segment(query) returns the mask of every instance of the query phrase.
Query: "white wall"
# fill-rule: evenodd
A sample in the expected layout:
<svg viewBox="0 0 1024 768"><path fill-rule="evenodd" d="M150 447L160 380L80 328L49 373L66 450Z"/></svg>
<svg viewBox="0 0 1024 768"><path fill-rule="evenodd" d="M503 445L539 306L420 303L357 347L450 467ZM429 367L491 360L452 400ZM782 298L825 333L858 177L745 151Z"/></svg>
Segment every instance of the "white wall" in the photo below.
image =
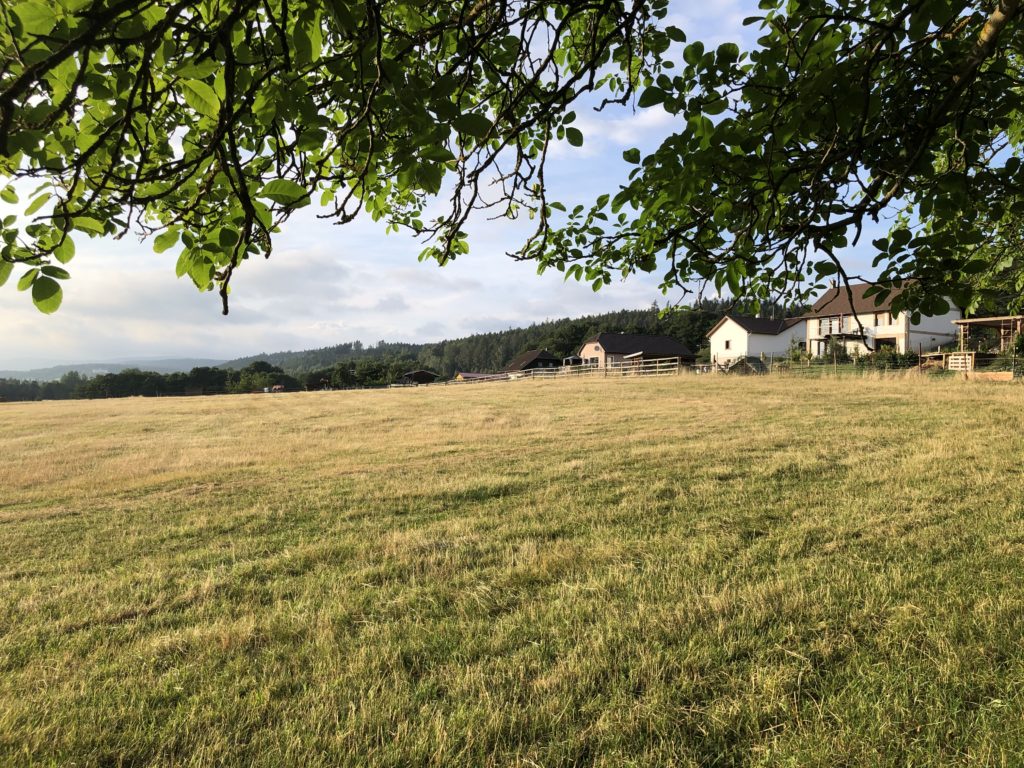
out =
<svg viewBox="0 0 1024 768"><path fill-rule="evenodd" d="M751 334L748 343L748 355L780 358L788 355L791 342L794 338L802 342L805 338L805 330L806 322L802 321L776 335L758 334Z"/></svg>
<svg viewBox="0 0 1024 768"><path fill-rule="evenodd" d="M920 323L916 325L911 324L909 335L909 350L917 351L919 347L925 351L931 351L942 345L946 345L957 341L956 327L952 322L961 318L961 312L955 309L943 315L932 317L922 317Z"/></svg>
<svg viewBox="0 0 1024 768"><path fill-rule="evenodd" d="M748 332L730 318L726 318L724 322L719 326L709 338L711 359L714 362L723 362L748 355Z"/></svg>
<svg viewBox="0 0 1024 768"><path fill-rule="evenodd" d="M730 317L709 337L711 360L720 363L740 357L758 357L762 355L769 357L782 357L787 356L792 338L804 340L806 322L799 322L777 335L763 334L750 334ZM727 350L725 342L730 342Z"/></svg>
<svg viewBox="0 0 1024 768"><path fill-rule="evenodd" d="M952 320L960 319L961 313L954 309L941 316L921 318L921 322L916 325L910 324L909 313L902 312L894 318L887 312L863 313L858 316L869 345L852 340L845 342L849 353L867 354L879 348L874 339L894 340L896 352L918 351L919 346L924 351L931 351L944 344L950 344L956 340L956 329ZM810 319L808 323L807 347L810 354L820 354L819 347L823 348L824 342L819 343L818 319ZM843 331L856 334L859 330L853 315L843 316Z"/></svg>

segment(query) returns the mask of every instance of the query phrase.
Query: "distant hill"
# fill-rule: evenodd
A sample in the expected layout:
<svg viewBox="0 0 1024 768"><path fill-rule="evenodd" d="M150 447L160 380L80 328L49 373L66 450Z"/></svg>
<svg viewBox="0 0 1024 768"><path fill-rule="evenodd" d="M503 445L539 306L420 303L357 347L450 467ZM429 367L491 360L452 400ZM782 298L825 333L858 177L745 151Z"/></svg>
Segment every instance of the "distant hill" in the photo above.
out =
<svg viewBox="0 0 1024 768"><path fill-rule="evenodd" d="M99 363L87 363L63 365L25 370L0 370L0 378L30 381L56 381L66 374L73 371L88 377L109 373L117 373L126 369L134 368L161 373L187 372L197 367L210 367L221 366L223 361L210 359L173 358L165 359L126 361Z"/></svg>
<svg viewBox="0 0 1024 768"><path fill-rule="evenodd" d="M682 341L695 351L706 345L705 335L730 307L729 302L710 300L691 308L662 316L656 307L639 310L626 310L577 318L564 318L496 332L477 334L457 339L421 344L383 342L368 346L355 342L309 350L268 353L223 362L221 367L240 369L259 361L265 361L295 376L302 376L341 366L359 367L382 363L405 363L410 368L426 368L448 377L459 371L498 371L513 357L528 349L545 348L561 358L574 354L588 337L604 331L668 335Z"/></svg>

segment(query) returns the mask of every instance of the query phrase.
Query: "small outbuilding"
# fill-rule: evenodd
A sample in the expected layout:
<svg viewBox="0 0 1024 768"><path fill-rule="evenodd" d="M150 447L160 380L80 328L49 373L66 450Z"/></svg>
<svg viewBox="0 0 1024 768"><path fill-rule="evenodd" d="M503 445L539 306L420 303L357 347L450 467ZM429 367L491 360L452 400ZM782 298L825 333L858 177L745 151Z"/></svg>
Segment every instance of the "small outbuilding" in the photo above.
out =
<svg viewBox="0 0 1024 768"><path fill-rule="evenodd" d="M411 385L429 384L437 380L439 375L431 371L422 369L407 372L400 377L397 383Z"/></svg>
<svg viewBox="0 0 1024 768"><path fill-rule="evenodd" d="M676 358L681 363L692 364L696 357L684 343L667 336L601 332L584 342L578 353L584 364L600 367L606 367L632 361Z"/></svg>
<svg viewBox="0 0 1024 768"><path fill-rule="evenodd" d="M505 372L516 372L541 368L556 368L562 365L562 360L545 349L533 349L522 353L514 358L507 364L503 370Z"/></svg>
<svg viewBox="0 0 1024 768"><path fill-rule="evenodd" d="M974 372L976 368L990 363L999 354L1004 354L1017 347L1019 338L1024 334L1024 315L988 317L961 319L953 321L958 330L959 342L959 351L943 354L943 364L947 369L969 373ZM982 338L977 333L972 340L971 330L983 332ZM1015 374L1011 370L1010 379Z"/></svg>

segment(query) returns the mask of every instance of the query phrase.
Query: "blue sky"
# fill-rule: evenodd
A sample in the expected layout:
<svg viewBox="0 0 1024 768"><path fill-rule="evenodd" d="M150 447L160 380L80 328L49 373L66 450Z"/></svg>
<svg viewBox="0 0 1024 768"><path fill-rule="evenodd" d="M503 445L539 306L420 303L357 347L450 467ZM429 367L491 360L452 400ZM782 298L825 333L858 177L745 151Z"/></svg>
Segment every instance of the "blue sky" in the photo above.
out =
<svg viewBox="0 0 1024 768"><path fill-rule="evenodd" d="M407 233L385 235L383 226L363 217L343 228L315 218L315 206L292 218L276 241L273 258L246 263L234 277L230 316L222 317L216 294L199 294L188 280L174 277L174 255L153 253L150 244L131 240L79 240L62 308L53 316L40 315L11 283L0 290L0 370L62 363L114 361L133 358L180 357L228 358L262 352L319 347L352 340L433 341L555 318L664 303L656 276L635 276L594 293L587 284L565 282L554 272L538 276L533 264L514 262L504 254L516 248L530 231L530 222L493 222L480 215L470 221L471 253L445 267L416 261L422 244ZM622 108L596 114L577 109L586 140L581 150L559 149L546 172L553 199L589 202L602 190L613 191L629 171L620 154L634 145L649 150L671 131L672 120L666 113ZM702 4L675 2L669 22L684 29L690 38L714 45L727 40L740 41L743 48L751 46L757 29L741 27L742 18L756 13L756 0L708 0Z"/></svg>

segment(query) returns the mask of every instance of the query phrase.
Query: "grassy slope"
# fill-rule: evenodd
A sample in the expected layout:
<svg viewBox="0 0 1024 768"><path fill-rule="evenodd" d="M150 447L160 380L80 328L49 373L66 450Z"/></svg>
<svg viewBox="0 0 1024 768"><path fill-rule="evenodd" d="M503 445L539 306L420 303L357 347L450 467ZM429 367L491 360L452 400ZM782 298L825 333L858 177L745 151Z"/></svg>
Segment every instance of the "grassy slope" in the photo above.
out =
<svg viewBox="0 0 1024 768"><path fill-rule="evenodd" d="M951 382L740 380L693 377L648 381L536 382L411 390L193 399L0 405L0 763L234 765L1014 765L1024 753L1024 591L1020 581L1024 548L1024 388Z"/></svg>

